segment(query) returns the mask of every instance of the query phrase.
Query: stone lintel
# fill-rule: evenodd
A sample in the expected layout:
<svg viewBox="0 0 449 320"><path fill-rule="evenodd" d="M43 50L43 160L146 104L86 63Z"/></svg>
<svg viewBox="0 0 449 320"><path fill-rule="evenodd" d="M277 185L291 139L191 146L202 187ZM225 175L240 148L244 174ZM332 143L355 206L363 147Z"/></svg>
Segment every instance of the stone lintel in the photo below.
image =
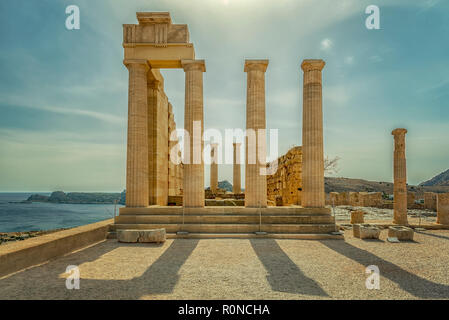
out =
<svg viewBox="0 0 449 320"><path fill-rule="evenodd" d="M141 25L146 24L154 24L158 23L171 24L172 22L169 12L138 12L136 13L137 19Z"/></svg>
<svg viewBox="0 0 449 320"><path fill-rule="evenodd" d="M152 44L147 45L138 45L134 47L129 47L125 46L124 53L125 60L147 60L151 68L161 69L166 68L182 68L181 60L195 60L195 52L192 44L174 45L169 44L165 47L159 47Z"/></svg>
<svg viewBox="0 0 449 320"><path fill-rule="evenodd" d="M142 59L125 59L124 58L123 63L128 69L128 66L132 64L136 64L141 65L147 68L148 70L150 67L147 61L148 60Z"/></svg>
<svg viewBox="0 0 449 320"><path fill-rule="evenodd" d="M246 59L245 62L244 68L244 72L246 72L256 70L264 72L266 72L267 66L268 68L269 61L268 59L260 60L250 60Z"/></svg>
<svg viewBox="0 0 449 320"><path fill-rule="evenodd" d="M320 71L324 68L325 64L325 61L321 59L306 59L302 61L301 67L304 72L313 71Z"/></svg>
<svg viewBox="0 0 449 320"><path fill-rule="evenodd" d="M205 61L206 60L181 60L181 65L185 72L186 71L199 70L199 71L206 72Z"/></svg>
<svg viewBox="0 0 449 320"><path fill-rule="evenodd" d="M397 135L404 135L408 132L407 129L401 128L396 128L398 129L394 129L392 132L392 135L396 136Z"/></svg>

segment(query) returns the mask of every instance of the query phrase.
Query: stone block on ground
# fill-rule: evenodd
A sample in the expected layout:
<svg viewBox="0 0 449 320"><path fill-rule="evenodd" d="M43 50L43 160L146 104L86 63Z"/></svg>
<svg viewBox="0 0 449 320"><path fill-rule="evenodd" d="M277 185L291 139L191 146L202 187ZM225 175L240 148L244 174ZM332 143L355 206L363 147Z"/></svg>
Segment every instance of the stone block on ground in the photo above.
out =
<svg viewBox="0 0 449 320"><path fill-rule="evenodd" d="M130 243L148 243L153 242L158 243L165 242L166 238L166 231L163 227L162 229L142 230L117 230L117 238L119 242Z"/></svg>
<svg viewBox="0 0 449 320"><path fill-rule="evenodd" d="M380 230L377 226L369 224L354 224L353 227L353 236L361 239L379 239L380 234Z"/></svg>
<svg viewBox="0 0 449 320"><path fill-rule="evenodd" d="M390 226L388 230L388 237L392 237L396 238L401 241L407 240L412 241L413 239L414 234L414 230L408 227L400 226Z"/></svg>
<svg viewBox="0 0 449 320"><path fill-rule="evenodd" d="M364 211L358 210L351 212L351 224L363 224L364 222Z"/></svg>

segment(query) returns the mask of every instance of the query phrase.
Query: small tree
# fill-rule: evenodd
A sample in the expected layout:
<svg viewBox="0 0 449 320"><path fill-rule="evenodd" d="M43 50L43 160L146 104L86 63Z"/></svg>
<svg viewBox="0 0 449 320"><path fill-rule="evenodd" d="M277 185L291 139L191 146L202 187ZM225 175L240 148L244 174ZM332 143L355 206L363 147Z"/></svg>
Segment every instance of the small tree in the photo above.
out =
<svg viewBox="0 0 449 320"><path fill-rule="evenodd" d="M324 170L326 174L334 174L338 173L340 169L338 167L338 162L340 159L340 157L330 158L327 155L326 158L324 160Z"/></svg>

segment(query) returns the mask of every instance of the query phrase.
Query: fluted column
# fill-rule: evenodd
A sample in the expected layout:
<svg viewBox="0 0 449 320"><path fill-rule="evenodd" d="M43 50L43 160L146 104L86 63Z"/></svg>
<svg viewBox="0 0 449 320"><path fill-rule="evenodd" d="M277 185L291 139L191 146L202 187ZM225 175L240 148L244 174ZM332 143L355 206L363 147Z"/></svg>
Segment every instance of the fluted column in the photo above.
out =
<svg viewBox="0 0 449 320"><path fill-rule="evenodd" d="M266 176L263 174L266 169L266 138L265 131L266 127L265 108L265 74L268 64L268 60L246 60L244 70L247 74L247 95L246 118L247 137L246 138L246 158L245 181L245 207L267 207L267 197Z"/></svg>
<svg viewBox="0 0 449 320"><path fill-rule="evenodd" d="M127 145L126 194L126 207L146 207L149 203L148 161L148 116L147 93L147 74L149 67L146 60L125 60L123 64L128 68L129 72L128 103L128 122Z"/></svg>
<svg viewBox="0 0 449 320"><path fill-rule="evenodd" d="M407 129L400 128L392 131L392 135L394 136L394 215L393 224L406 225L408 224L407 215L407 179L406 166L405 143L405 134L407 133Z"/></svg>
<svg viewBox="0 0 449 320"><path fill-rule="evenodd" d="M321 71L325 65L324 60L304 60L300 66L304 72L303 83L303 128L302 134L303 144L302 148L303 152L303 157L302 186L303 190L301 195L303 207L310 207L321 208L325 206L324 177L323 125L322 94L322 75Z"/></svg>
<svg viewBox="0 0 449 320"><path fill-rule="evenodd" d="M185 122L184 120L185 131L189 133L191 139L184 139L184 151L188 155L184 165L183 202L184 207L204 207L205 198L204 191L204 170L203 151L204 145L202 137L204 129L203 112L203 72L205 72L205 65L204 60L182 60L182 66L185 72Z"/></svg>
<svg viewBox="0 0 449 320"><path fill-rule="evenodd" d="M241 192L241 171L240 156L240 152L241 144L239 143L233 143L233 193L236 194L240 194Z"/></svg>
<svg viewBox="0 0 449 320"><path fill-rule="evenodd" d="M212 193L216 193L218 188L218 152L217 147L218 149L218 144L211 144L211 155L210 176L210 188Z"/></svg>

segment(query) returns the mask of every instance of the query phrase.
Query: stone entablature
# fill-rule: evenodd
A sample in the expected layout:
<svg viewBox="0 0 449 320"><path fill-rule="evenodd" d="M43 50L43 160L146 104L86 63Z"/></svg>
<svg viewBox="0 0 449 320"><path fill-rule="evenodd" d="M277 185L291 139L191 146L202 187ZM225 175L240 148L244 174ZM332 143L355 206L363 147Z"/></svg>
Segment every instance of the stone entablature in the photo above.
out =
<svg viewBox="0 0 449 320"><path fill-rule="evenodd" d="M169 12L137 12L137 18L140 24L123 24L123 43L125 59L147 59L149 64L153 68L181 68L180 60L190 60L195 59L195 54L193 44L189 42L189 33L187 25L183 24L172 24L171 18Z"/></svg>
<svg viewBox="0 0 449 320"><path fill-rule="evenodd" d="M189 32L186 24L172 24L171 18L169 12L140 12L136 13L139 23L138 25L132 24L123 24L123 46L132 46L138 44L151 44L164 45L176 43L183 44L189 43Z"/></svg>
<svg viewBox="0 0 449 320"><path fill-rule="evenodd" d="M272 175L267 175L267 196L269 200L276 202L277 198L279 205L301 205L301 193L300 189L302 188L302 146L295 146L289 150L286 154L278 158L278 170Z"/></svg>

